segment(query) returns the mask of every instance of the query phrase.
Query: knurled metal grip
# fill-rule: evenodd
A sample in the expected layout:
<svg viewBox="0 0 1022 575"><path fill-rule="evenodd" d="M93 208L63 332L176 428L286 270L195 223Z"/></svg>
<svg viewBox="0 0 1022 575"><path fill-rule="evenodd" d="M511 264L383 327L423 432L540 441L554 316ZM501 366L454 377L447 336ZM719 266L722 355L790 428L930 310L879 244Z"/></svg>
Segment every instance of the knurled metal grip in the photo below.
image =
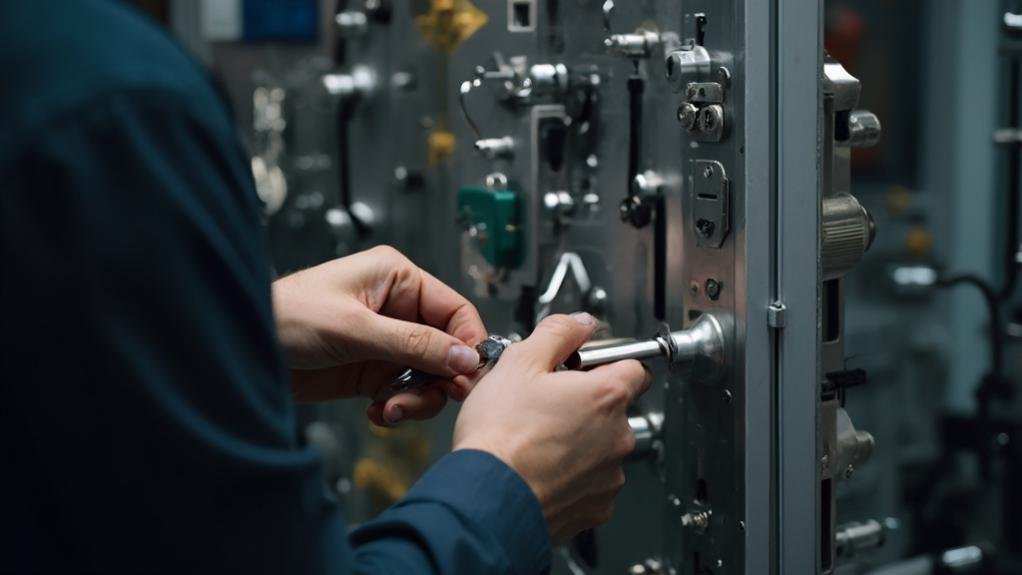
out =
<svg viewBox="0 0 1022 575"><path fill-rule="evenodd" d="M860 261L873 242L875 231L873 219L867 210L861 205L857 199L849 194L840 194L822 199L822 263L824 280L836 279L846 274Z"/></svg>

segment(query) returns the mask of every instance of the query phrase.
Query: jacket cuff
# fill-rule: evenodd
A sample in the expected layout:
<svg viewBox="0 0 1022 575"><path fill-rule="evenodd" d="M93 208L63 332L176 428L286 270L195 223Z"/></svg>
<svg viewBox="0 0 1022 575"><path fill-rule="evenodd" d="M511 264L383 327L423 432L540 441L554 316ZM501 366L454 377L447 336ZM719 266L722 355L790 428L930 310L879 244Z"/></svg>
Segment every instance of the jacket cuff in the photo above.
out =
<svg viewBox="0 0 1022 575"><path fill-rule="evenodd" d="M502 548L515 573L525 574L544 573L550 569L551 553L549 534L539 501L531 489L518 473L492 454L477 450L457 450L441 458L429 469L411 489L400 505L420 501L432 501L442 503L478 527L489 531Z"/></svg>

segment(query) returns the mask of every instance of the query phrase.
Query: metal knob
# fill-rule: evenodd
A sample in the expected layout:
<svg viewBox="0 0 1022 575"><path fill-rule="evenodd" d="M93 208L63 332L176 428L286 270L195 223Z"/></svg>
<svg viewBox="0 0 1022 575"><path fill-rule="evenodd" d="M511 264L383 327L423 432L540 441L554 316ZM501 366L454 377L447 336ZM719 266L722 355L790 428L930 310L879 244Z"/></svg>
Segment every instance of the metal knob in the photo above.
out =
<svg viewBox="0 0 1022 575"><path fill-rule="evenodd" d="M660 435L664 417L662 413L649 413L642 415L629 417L628 422L636 440L633 457L643 457L651 454L654 450L654 446Z"/></svg>
<svg viewBox="0 0 1022 575"><path fill-rule="evenodd" d="M564 64L536 64L530 67L529 72L529 80L534 94L542 93L561 94L567 91L569 87L569 76L567 68Z"/></svg>
<svg viewBox="0 0 1022 575"><path fill-rule="evenodd" d="M574 213L576 205L574 199L570 193L564 190L547 192L543 198L544 207L552 214L556 216L566 215L570 215Z"/></svg>
<svg viewBox="0 0 1022 575"><path fill-rule="evenodd" d="M660 36L656 32L639 28L635 33L627 34L614 34L605 39L604 43L607 48L629 58L646 58L650 56L655 48L660 42Z"/></svg>
<svg viewBox="0 0 1022 575"><path fill-rule="evenodd" d="M514 139L508 136L497 138L488 138L477 140L475 143L476 150L488 159L506 158L513 155L515 144Z"/></svg>
<svg viewBox="0 0 1022 575"><path fill-rule="evenodd" d="M320 81L327 95L336 100L346 100L351 98L362 97L370 95L376 86L376 74L371 68L364 66L356 66L348 73L333 73L324 75Z"/></svg>
<svg viewBox="0 0 1022 575"><path fill-rule="evenodd" d="M849 194L841 194L824 198L822 205L822 262L824 279L829 280L841 277L857 265L871 245L875 236L875 225L871 215L859 202L855 197Z"/></svg>
<svg viewBox="0 0 1022 575"><path fill-rule="evenodd" d="M666 77L673 91L679 93L685 90L689 83L698 81L704 78L708 78L710 74L712 61L708 52L703 46L695 45L670 52L665 59Z"/></svg>
<svg viewBox="0 0 1022 575"><path fill-rule="evenodd" d="M862 522L850 522L837 527L835 535L835 545L837 556L843 558L849 558L866 551L878 548L884 545L888 532L898 528L898 522L892 518L888 518L881 522L873 519Z"/></svg>
<svg viewBox="0 0 1022 575"><path fill-rule="evenodd" d="M567 369L587 369L600 365L628 359L646 359L664 356L670 364L687 369L690 375L697 380L709 383L717 381L726 369L726 349L723 328L719 319L712 314L703 314L687 329L672 332L664 327L658 335L648 339L597 341L584 346L570 356L564 364Z"/></svg>
<svg viewBox="0 0 1022 575"><path fill-rule="evenodd" d="M849 134L848 145L852 147L861 148L872 147L878 143L882 135L882 127L879 118L871 112L864 110L857 110L850 113L849 121Z"/></svg>
<svg viewBox="0 0 1022 575"><path fill-rule="evenodd" d="M341 36L350 37L363 35L368 30L368 18L365 12L352 10L348 10L338 13L335 17L335 23Z"/></svg>
<svg viewBox="0 0 1022 575"><path fill-rule="evenodd" d="M648 170L638 174L633 178L631 185L632 195L646 198L658 196L666 183L666 179L658 172L652 170Z"/></svg>

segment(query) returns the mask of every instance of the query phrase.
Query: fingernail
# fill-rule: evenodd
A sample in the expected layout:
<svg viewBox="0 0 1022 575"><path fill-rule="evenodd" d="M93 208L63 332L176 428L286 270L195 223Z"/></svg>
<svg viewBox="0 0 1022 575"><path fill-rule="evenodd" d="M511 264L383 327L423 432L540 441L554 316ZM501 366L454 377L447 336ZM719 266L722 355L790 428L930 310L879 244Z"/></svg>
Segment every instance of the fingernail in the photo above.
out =
<svg viewBox="0 0 1022 575"><path fill-rule="evenodd" d="M580 324L585 326L589 326L595 323L595 318L587 312L577 312L572 314L571 313L571 317Z"/></svg>
<svg viewBox="0 0 1022 575"><path fill-rule="evenodd" d="M479 367L480 359L479 355L473 348L463 345L455 345L450 348L447 359L447 366L452 370L460 374L468 374L473 372Z"/></svg>
<svg viewBox="0 0 1022 575"><path fill-rule="evenodd" d="M398 423L402 420L404 415L403 410L400 406L396 406L390 411L390 415L385 416L385 419L388 423L393 425Z"/></svg>

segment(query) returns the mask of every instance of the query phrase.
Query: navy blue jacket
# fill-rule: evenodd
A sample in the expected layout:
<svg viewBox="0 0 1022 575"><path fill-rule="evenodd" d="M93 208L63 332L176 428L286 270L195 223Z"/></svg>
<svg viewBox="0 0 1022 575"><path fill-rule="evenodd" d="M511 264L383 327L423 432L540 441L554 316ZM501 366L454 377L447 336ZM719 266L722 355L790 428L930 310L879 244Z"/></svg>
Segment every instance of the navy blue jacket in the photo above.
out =
<svg viewBox="0 0 1022 575"><path fill-rule="evenodd" d="M441 459L412 489L407 497L374 521L349 534L337 507L324 496L317 453L298 444L284 361L273 331L268 260L251 174L227 112L198 67L163 32L130 9L111 0L5 0L0 5L0 328L0 572L325 574L330 573L535 573L549 569L549 540L537 500L520 477L494 457L481 452L456 452Z"/></svg>

